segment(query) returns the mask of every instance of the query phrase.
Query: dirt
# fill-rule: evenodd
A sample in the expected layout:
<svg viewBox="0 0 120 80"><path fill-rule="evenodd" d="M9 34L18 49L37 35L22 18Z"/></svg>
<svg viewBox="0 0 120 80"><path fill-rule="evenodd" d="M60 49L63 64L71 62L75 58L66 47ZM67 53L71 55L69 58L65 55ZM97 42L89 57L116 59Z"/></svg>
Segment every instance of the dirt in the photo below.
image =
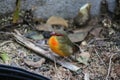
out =
<svg viewBox="0 0 120 80"><path fill-rule="evenodd" d="M25 34L30 30L32 31L36 31L35 26L38 24L45 23L43 22L36 22L28 20L29 24L25 23L19 24L13 27L13 26L5 28L5 27L1 30L0 31L0 53L5 52L7 53L10 59L9 63L6 65L9 65L22 68L35 73L41 74L53 80L82 80L86 78L88 78L91 80L104 80L107 78L110 80L120 80L120 39L120 34L119 30L112 27L104 27L102 23L101 22L101 17L96 17L92 19L92 21L86 26L94 26L94 28L92 28L93 31L97 29L95 28L100 29L97 27L101 27L99 32L97 35L93 35L97 32L95 32L91 34L89 30L88 35L86 37L83 41L87 41L87 45L81 45L82 41L81 41L77 43L81 48L81 50L88 51L90 55L90 57L88 61L88 65L86 65L76 62L73 63L77 64L80 68L80 70L76 72L71 71L59 65L58 65L51 61L39 55L33 51L28 49L16 42L14 38L13 37L10 33L11 33L16 29L22 34L24 35ZM46 59L44 60L46 61L39 66L37 64L37 67L31 66L26 65L26 64L23 59L27 59L33 61L31 62L36 62L40 60L42 58ZM0 26L3 26L8 24L11 20L12 19L8 20L4 20ZM1 58L0 61L1 64L5 64ZM1 19L1 21L6 18L3 17L3 19ZM118 24L116 25L120 27L120 25ZM38 31L40 35L42 33ZM111 23L115 25L117 24L113 23ZM49 40L47 39L46 39L44 40ZM97 23L96 21L97 18ZM11 17L10 15L9 17ZM80 27L79 29L81 29Z"/></svg>

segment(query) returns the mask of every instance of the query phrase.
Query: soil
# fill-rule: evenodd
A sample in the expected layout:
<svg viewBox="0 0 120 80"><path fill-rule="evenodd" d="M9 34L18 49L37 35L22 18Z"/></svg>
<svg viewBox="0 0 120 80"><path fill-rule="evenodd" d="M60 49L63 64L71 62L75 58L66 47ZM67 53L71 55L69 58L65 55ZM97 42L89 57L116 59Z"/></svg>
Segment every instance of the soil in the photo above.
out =
<svg viewBox="0 0 120 80"><path fill-rule="evenodd" d="M22 17L19 19L23 20L22 23L18 23L17 25L11 26L12 22L12 20L11 13L9 16L5 16L0 19L0 26L2 26L2 28L0 28L0 53L6 52L5 53L7 54L10 59L8 63L5 63L2 59L1 57L0 62L0 63L22 68L29 71L36 73L41 74L53 80L89 80L84 78L88 78L91 80L120 80L120 31L120 24L115 22L115 21L111 23L112 27L105 27L102 22L104 19L98 16L95 17L90 20L88 25L85 26L94 26L94 28L88 32L88 34L84 40L77 43L75 43L81 47L81 50L89 52L90 56L89 60L88 61L88 65L85 65L81 63L76 62L72 62L76 64L80 67L80 70L76 72L71 71L59 65L58 65L51 61L47 59L45 59L45 62L40 65L41 66L36 67L29 65L24 62L25 59L29 60L33 62L39 61L42 58L44 58L33 51L17 43L13 37L10 33L14 32L14 29L17 29L20 33L24 35L29 31L35 31L40 33L38 34L42 34L42 32L36 30L35 26L39 24L44 24L45 22L45 20L38 21L34 21L32 18L32 17L24 19L25 17ZM98 26L99 27L103 28L99 31L99 33L96 32L91 34L92 30L95 31L96 27L98 30ZM88 42L87 43L87 45L84 45L80 44L84 41ZM69 24L70 26L74 26L73 24ZM99 35L94 35L97 33ZM78 28L76 29L80 29L82 28ZM4 26L7 25L7 27ZM97 18L97 23L96 21ZM49 39L44 39L47 40Z"/></svg>

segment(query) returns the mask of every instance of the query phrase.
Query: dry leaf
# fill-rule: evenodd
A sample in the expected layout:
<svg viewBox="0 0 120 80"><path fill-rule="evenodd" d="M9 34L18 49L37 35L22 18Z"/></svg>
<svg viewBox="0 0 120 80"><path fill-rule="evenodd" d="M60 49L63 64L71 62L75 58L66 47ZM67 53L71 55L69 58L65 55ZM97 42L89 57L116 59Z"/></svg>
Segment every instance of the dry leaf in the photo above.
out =
<svg viewBox="0 0 120 80"><path fill-rule="evenodd" d="M34 68L38 68L39 67L44 63L45 63L45 59L43 58L42 57L39 61L35 62L27 60L24 60L24 63L29 66Z"/></svg>
<svg viewBox="0 0 120 80"><path fill-rule="evenodd" d="M99 37L100 33L102 29L102 27L100 27L98 28L93 29L90 33L94 36L97 37Z"/></svg>
<svg viewBox="0 0 120 80"><path fill-rule="evenodd" d="M38 34L37 32L33 31L29 31L29 32L25 34L25 37L35 40L40 40L44 38L42 34Z"/></svg>
<svg viewBox="0 0 120 80"><path fill-rule="evenodd" d="M94 26L89 26L85 27L80 28L82 29L73 30L73 34L70 34L68 35L71 41L75 42L79 42L84 40L88 34L89 30L90 32L91 30Z"/></svg>
<svg viewBox="0 0 120 80"><path fill-rule="evenodd" d="M85 32L77 32L79 33L69 34L68 36L72 42L79 42L83 40L84 40L87 35L87 33Z"/></svg>
<svg viewBox="0 0 120 80"><path fill-rule="evenodd" d="M47 20L47 24L54 25L60 25L66 27L68 27L68 24L66 20L61 17L57 16L52 16Z"/></svg>
<svg viewBox="0 0 120 80"><path fill-rule="evenodd" d="M89 52L84 52L82 53L81 53L79 58L77 58L77 61L80 63L84 63L82 64L88 65L88 61L90 57L90 56Z"/></svg>
<svg viewBox="0 0 120 80"><path fill-rule="evenodd" d="M34 40L40 40L44 38L43 35L39 34L40 35L34 35L30 37Z"/></svg>
<svg viewBox="0 0 120 80"><path fill-rule="evenodd" d="M10 60L10 58L6 52L1 52L0 56L5 63L5 64L9 64Z"/></svg>
<svg viewBox="0 0 120 80"><path fill-rule="evenodd" d="M42 25L37 25L36 28L38 31L53 31L53 29L51 25L47 24L40 24Z"/></svg>

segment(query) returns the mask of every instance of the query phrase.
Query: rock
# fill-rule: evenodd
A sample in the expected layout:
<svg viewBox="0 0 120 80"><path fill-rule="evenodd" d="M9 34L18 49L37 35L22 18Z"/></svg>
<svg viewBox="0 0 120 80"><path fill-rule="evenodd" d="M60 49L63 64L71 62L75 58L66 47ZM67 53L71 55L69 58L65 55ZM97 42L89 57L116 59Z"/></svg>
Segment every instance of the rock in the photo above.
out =
<svg viewBox="0 0 120 80"><path fill-rule="evenodd" d="M78 11L80 10L78 9L86 3L89 2L92 4L91 10L91 14L94 15L98 15L99 13L99 7L100 7L99 5L101 0L93 0L95 1L91 0L21 0L22 2L21 1L22 6L21 4L21 9L25 9L23 10L34 8L36 9L33 11L34 15L34 17L39 18L47 18L53 15L56 16L60 16L64 18L72 18L76 16ZM15 7L15 1L17 0L0 0L0 14L8 13L13 11ZM110 10L113 11L114 7L115 0L107 0L109 5Z"/></svg>

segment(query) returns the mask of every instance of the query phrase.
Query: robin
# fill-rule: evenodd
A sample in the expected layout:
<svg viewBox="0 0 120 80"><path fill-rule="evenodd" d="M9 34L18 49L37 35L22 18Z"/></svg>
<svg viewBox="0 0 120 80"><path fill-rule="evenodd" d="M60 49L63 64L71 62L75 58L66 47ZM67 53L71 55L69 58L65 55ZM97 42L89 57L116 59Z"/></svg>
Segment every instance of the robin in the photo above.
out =
<svg viewBox="0 0 120 80"><path fill-rule="evenodd" d="M72 54L78 51L79 49L79 47L70 40L67 35L65 31L56 31L58 32L54 32L50 35L53 35L49 38L48 43L48 44L52 51L56 53L58 55L64 57L70 56Z"/></svg>

